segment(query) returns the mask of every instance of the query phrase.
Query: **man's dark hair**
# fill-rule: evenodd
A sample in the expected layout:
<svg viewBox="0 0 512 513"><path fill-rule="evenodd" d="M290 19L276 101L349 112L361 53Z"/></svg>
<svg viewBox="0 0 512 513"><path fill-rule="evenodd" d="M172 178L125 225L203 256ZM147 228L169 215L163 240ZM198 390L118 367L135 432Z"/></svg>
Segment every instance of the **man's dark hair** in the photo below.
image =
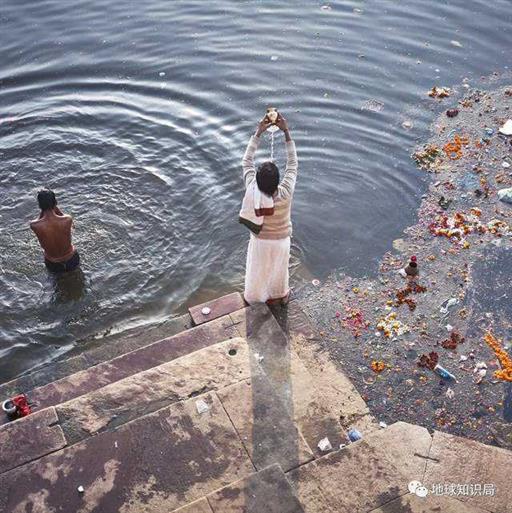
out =
<svg viewBox="0 0 512 513"><path fill-rule="evenodd" d="M37 197L40 209L43 211L52 210L57 204L55 193L49 189L46 188L39 191Z"/></svg>
<svg viewBox="0 0 512 513"><path fill-rule="evenodd" d="M279 183L279 170L277 166L272 162L266 161L259 166L256 176L257 185L261 192L265 193L266 195L271 196L275 193L278 187Z"/></svg>

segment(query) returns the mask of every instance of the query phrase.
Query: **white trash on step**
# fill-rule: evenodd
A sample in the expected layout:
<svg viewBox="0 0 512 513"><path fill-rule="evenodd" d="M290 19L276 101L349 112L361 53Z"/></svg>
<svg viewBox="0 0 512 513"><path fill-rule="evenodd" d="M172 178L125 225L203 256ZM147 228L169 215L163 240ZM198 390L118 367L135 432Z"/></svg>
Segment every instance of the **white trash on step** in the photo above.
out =
<svg viewBox="0 0 512 513"><path fill-rule="evenodd" d="M512 135L512 119L508 119L504 124L503 126L499 128L499 132L504 135Z"/></svg>
<svg viewBox="0 0 512 513"><path fill-rule="evenodd" d="M197 401L196 402L196 407L199 414L202 414L206 412L210 409L207 403L202 399L201 399Z"/></svg>
<svg viewBox="0 0 512 513"><path fill-rule="evenodd" d="M318 442L318 447L320 451L325 452L331 451L332 450L332 446L327 436L324 439L320 440L319 444Z"/></svg>

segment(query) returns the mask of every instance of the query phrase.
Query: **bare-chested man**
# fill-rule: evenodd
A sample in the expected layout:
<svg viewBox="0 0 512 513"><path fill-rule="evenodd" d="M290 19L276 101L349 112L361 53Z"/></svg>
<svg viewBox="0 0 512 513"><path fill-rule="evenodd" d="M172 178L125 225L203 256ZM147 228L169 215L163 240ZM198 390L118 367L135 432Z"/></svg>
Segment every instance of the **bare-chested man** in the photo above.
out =
<svg viewBox="0 0 512 513"><path fill-rule="evenodd" d="M31 222L30 226L38 238L40 244L44 251L45 265L50 272L56 273L60 273L74 270L80 265L80 256L72 244L71 232L73 225L73 221L71 216L63 214L57 206L57 201L54 192L48 189L44 189L39 192L37 197L41 213L38 219Z"/></svg>

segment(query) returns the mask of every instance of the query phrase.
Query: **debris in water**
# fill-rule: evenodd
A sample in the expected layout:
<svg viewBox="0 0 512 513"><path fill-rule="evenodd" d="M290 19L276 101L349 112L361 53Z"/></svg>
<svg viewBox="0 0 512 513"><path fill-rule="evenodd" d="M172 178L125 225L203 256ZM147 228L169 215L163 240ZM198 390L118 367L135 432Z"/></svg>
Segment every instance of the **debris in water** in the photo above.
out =
<svg viewBox="0 0 512 513"><path fill-rule="evenodd" d="M381 318L377 325L377 329L383 332L386 337L390 338L394 335L398 336L410 331L409 327L401 322L395 317L397 316L396 312L392 312L383 318Z"/></svg>
<svg viewBox="0 0 512 513"><path fill-rule="evenodd" d="M434 86L428 93L430 97L442 99L442 98L449 97L451 92L450 88Z"/></svg>
<svg viewBox="0 0 512 513"><path fill-rule="evenodd" d="M441 346L446 349L457 349L457 345L464 343L465 339L465 338L461 336L458 332L454 331L452 331L449 338L446 339L441 342Z"/></svg>
<svg viewBox="0 0 512 513"><path fill-rule="evenodd" d="M450 399L454 399L453 398L455 395L455 393L452 388L448 387L448 388L445 395Z"/></svg>
<svg viewBox="0 0 512 513"><path fill-rule="evenodd" d="M380 101L373 99L369 99L362 104L361 109L362 110L366 110L374 112L378 112L382 111L384 107L384 103Z"/></svg>
<svg viewBox="0 0 512 513"><path fill-rule="evenodd" d="M83 494L85 491L84 487L81 485L77 487L77 491L81 494Z"/></svg>
<svg viewBox="0 0 512 513"><path fill-rule="evenodd" d="M439 358L438 353L437 353L433 351L428 354L422 354L419 358L418 363L417 363L419 367L426 368L430 368L428 369L434 370L438 362Z"/></svg>
<svg viewBox="0 0 512 513"><path fill-rule="evenodd" d="M446 111L446 115L451 118L455 117L459 114L459 110L455 108L451 108L453 109L449 109Z"/></svg>
<svg viewBox="0 0 512 513"><path fill-rule="evenodd" d="M502 189L498 190L498 197L501 201L512 204L512 188L505 188L507 189Z"/></svg>
<svg viewBox="0 0 512 513"><path fill-rule="evenodd" d="M312 281L312 285L315 286L315 287L320 285L320 281L317 279L313 279Z"/></svg>
<svg viewBox="0 0 512 513"><path fill-rule="evenodd" d="M382 372L385 368L385 364L383 361L379 361L373 360L371 363L371 367L374 372L378 373Z"/></svg>
<svg viewBox="0 0 512 513"><path fill-rule="evenodd" d="M512 119L508 119L504 124L503 126L499 128L499 132L504 135L508 135L506 136L512 135Z"/></svg>
<svg viewBox="0 0 512 513"><path fill-rule="evenodd" d="M369 327L369 323L365 320L363 314L361 310L355 309L349 307L345 307L348 314L343 320L345 327L350 330L355 338L360 337L362 329L366 329Z"/></svg>
<svg viewBox="0 0 512 513"><path fill-rule="evenodd" d="M501 347L500 341L489 332L487 332L484 337L484 340L494 352L501 365L501 370L494 371L494 377L503 381L512 382L512 358L508 354L506 350Z"/></svg>
<svg viewBox="0 0 512 513"><path fill-rule="evenodd" d="M451 40L451 45L457 47L462 48L463 46L459 41L455 40Z"/></svg>

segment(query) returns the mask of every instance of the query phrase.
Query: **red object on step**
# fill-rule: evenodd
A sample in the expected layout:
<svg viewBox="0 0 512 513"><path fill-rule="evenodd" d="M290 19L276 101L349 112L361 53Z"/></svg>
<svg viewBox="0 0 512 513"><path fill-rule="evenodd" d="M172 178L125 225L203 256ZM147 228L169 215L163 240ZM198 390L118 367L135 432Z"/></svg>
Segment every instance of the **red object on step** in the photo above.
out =
<svg viewBox="0 0 512 513"><path fill-rule="evenodd" d="M417 257L415 256L411 256L410 260L413 262L417 262Z"/></svg>
<svg viewBox="0 0 512 513"><path fill-rule="evenodd" d="M17 409L17 412L19 417L23 417L28 415L32 412L31 408L28 403L27 398L25 394L21 394L12 398L12 402L16 405Z"/></svg>

